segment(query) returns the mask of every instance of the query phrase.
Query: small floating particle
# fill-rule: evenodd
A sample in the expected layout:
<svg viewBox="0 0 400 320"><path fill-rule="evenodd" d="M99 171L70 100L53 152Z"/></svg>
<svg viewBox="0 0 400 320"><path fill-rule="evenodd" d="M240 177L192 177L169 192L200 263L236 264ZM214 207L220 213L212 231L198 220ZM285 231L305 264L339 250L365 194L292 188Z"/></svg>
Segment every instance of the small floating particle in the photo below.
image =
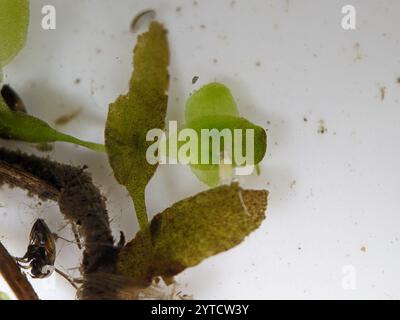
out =
<svg viewBox="0 0 400 320"><path fill-rule="evenodd" d="M260 61L256 61L256 66L259 67L261 66L261 62Z"/></svg>
<svg viewBox="0 0 400 320"><path fill-rule="evenodd" d="M61 126L68 124L71 121L76 118L80 114L82 110L80 109L77 110L71 113L58 117L54 122L56 125Z"/></svg>
<svg viewBox="0 0 400 320"><path fill-rule="evenodd" d="M361 53L360 48L360 46L361 48L360 43L358 43L358 42L354 44L354 48L355 52L354 61L362 60L363 59L363 55Z"/></svg>
<svg viewBox="0 0 400 320"><path fill-rule="evenodd" d="M323 120L320 120L320 125L318 129L318 133L321 134L325 134L328 130L325 126L325 124Z"/></svg>
<svg viewBox="0 0 400 320"><path fill-rule="evenodd" d="M74 83L76 84L80 84L81 80L82 79L78 78L76 79L75 79Z"/></svg>
<svg viewBox="0 0 400 320"><path fill-rule="evenodd" d="M35 145L36 149L41 152L50 152L54 150L54 145L50 143L40 143Z"/></svg>
<svg viewBox="0 0 400 320"><path fill-rule="evenodd" d="M386 94L386 87L384 86L380 88L380 95L381 101L384 101Z"/></svg>
<svg viewBox="0 0 400 320"><path fill-rule="evenodd" d="M360 248L361 251L365 253L366 253L367 250L365 246L364 246Z"/></svg>
<svg viewBox="0 0 400 320"><path fill-rule="evenodd" d="M199 76L194 76L192 79L192 84L194 84L199 80Z"/></svg>

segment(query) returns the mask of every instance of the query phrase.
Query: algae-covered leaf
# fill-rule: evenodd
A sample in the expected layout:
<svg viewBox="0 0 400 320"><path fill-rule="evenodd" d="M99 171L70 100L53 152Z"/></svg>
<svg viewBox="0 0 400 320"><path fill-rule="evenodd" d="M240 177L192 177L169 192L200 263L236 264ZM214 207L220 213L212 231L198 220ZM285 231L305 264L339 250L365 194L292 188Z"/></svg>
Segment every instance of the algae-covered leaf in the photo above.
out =
<svg viewBox="0 0 400 320"><path fill-rule="evenodd" d="M105 150L103 145L81 140L69 135L59 132L51 127L45 122L39 119L21 112L15 112L9 109L4 100L0 98L0 138L18 140L33 143L43 143L61 141L80 145L98 152L104 152Z"/></svg>
<svg viewBox="0 0 400 320"><path fill-rule="evenodd" d="M29 0L0 0L0 69L12 60L12 58L21 50L25 43L29 22ZM1 79L1 70L0 72L0 81Z"/></svg>
<svg viewBox="0 0 400 320"><path fill-rule="evenodd" d="M197 265L204 259L230 249L242 242L246 236L259 227L264 219L267 203L268 191L243 190L237 183L231 185L220 186L179 202L154 217L149 228L150 232L140 231L134 239L123 248L119 256L118 265L118 270L122 274L136 278L151 278L156 276L171 277L190 267ZM148 238L150 234L152 246L150 249Z"/></svg>
<svg viewBox="0 0 400 320"><path fill-rule="evenodd" d="M221 144L220 154L229 149L234 156L234 149L240 146L243 154L246 155L246 139L245 135L247 129L254 129L254 159L248 163L240 164L241 165L255 165L262 161L265 155L267 146L267 137L264 129L239 116L237 105L230 91L225 85L218 83L211 83L204 86L194 93L188 100L186 104L186 124L185 128L195 129L200 136L201 129L216 129L220 132L225 129L231 130L232 144L228 146ZM193 173L204 183L211 187L215 187L221 183L220 174L220 165L202 164L198 164L190 166ZM241 129L243 134L240 142L234 137L234 129ZM235 162L235 157L230 158ZM209 150L212 150L211 144ZM199 152L199 158L202 156Z"/></svg>
<svg viewBox="0 0 400 320"><path fill-rule="evenodd" d="M134 69L128 94L119 97L115 102L110 104L105 134L106 147L109 156L109 160L115 176L119 183L126 186L134 202L136 212L141 228L147 227L147 216L144 196L146 186L156 171L158 165L150 165L146 159L146 151L152 143L145 140L148 131L155 128L164 129L168 98L167 93L169 82L168 66L169 62L169 50L166 31L160 23L154 22L150 26L149 31L139 36L137 44L134 50Z"/></svg>

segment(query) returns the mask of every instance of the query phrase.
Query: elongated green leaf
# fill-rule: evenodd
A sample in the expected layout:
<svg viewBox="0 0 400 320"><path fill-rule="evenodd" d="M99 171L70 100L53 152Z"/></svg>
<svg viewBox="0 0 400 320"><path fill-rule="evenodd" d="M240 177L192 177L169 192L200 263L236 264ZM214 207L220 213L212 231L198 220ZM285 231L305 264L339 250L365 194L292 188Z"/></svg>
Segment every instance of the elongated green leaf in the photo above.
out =
<svg viewBox="0 0 400 320"><path fill-rule="evenodd" d="M124 247L119 256L118 269L121 274L138 278L145 278L149 279L156 276L171 277L181 272L185 269L196 265L207 258L230 249L242 242L246 236L259 227L264 219L267 202L268 192L263 190L258 191L241 189L236 183L231 185L215 188L179 202L155 217L150 224L149 231L140 231L134 239ZM147 238L151 237L151 245Z"/></svg>
<svg viewBox="0 0 400 320"><path fill-rule="evenodd" d="M29 0L0 0L0 82L1 80L1 71L2 67L9 63L14 56L21 50L25 43L29 22Z"/></svg>
<svg viewBox="0 0 400 320"><path fill-rule="evenodd" d="M21 112L12 112L0 97L0 138L10 139L34 143L43 143L61 141L80 145L98 152L104 152L105 150L104 146L99 144L83 141L74 137L59 132L52 128L46 123L39 119Z"/></svg>
<svg viewBox="0 0 400 320"><path fill-rule="evenodd" d="M146 151L152 143L145 140L148 131L155 128L164 129L168 97L166 92L169 85L168 65L169 61L169 50L166 31L161 24L154 22L150 26L149 31L140 36L134 51L134 71L130 83L130 88L128 94L120 97L114 103L110 105L105 134L107 151L114 174L119 183L126 186L134 202L136 212L141 228L145 228L148 223L144 196L145 188L157 169L157 165L150 165L146 159Z"/></svg>

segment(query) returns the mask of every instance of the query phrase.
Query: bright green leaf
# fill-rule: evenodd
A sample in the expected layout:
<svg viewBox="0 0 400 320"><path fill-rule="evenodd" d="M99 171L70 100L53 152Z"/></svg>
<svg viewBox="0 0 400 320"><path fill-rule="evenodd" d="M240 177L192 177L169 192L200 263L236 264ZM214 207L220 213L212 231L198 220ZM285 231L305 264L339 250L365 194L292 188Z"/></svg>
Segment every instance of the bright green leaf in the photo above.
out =
<svg viewBox="0 0 400 320"><path fill-rule="evenodd" d="M130 88L128 94L120 97L114 103L110 105L105 134L107 151L114 174L119 183L126 186L134 202L136 212L141 228L145 228L148 223L144 196L145 188L157 169L157 165L150 165L146 159L146 151L152 143L145 140L148 131L155 128L164 129L167 108L169 80L168 68L169 62L169 49L166 31L161 24L154 22L150 26L149 31L140 36L134 51L134 71L130 83Z"/></svg>
<svg viewBox="0 0 400 320"><path fill-rule="evenodd" d="M223 116L239 116L239 115L236 103L228 88L222 84L218 83L211 83L204 86L199 90L193 93L193 95L187 100L185 113L186 123L189 123L199 118L207 116L214 116L218 115Z"/></svg>
<svg viewBox="0 0 400 320"><path fill-rule="evenodd" d="M0 69L12 60L17 53L21 50L25 43L29 22L29 0L0 0ZM1 81L1 74L0 79Z"/></svg>
<svg viewBox="0 0 400 320"><path fill-rule="evenodd" d="M236 103L229 89L221 83L210 83L194 93L188 100L186 106L186 128L191 128L196 130L200 135L201 129L216 129L220 131L224 129L229 129L233 135L233 129L254 129L254 163L240 164L245 165L257 164L262 161L265 155L267 146L267 138L265 130L243 118L239 117L239 115ZM210 165L200 164L190 166L193 173L204 183L211 187L214 187L221 183L220 178L219 165ZM242 140L242 151L245 152L246 146L245 131L243 131ZM238 143L233 141L230 149L233 155L235 147L238 147ZM230 146L225 146L221 144L221 152L225 150ZM199 153L199 160L202 154ZM211 153L209 160L211 162ZM211 151L211 143L210 145L210 153Z"/></svg>
<svg viewBox="0 0 400 320"><path fill-rule="evenodd" d="M156 276L171 277L181 272L186 268L194 266L209 257L228 250L242 242L246 236L259 227L265 217L268 195L268 191L243 190L236 183L229 186L220 186L179 202L154 217L148 230L141 230L134 239L124 247L119 256L118 269L121 274L137 278L145 278L150 279ZM151 237L151 246L147 238Z"/></svg>
<svg viewBox="0 0 400 320"><path fill-rule="evenodd" d="M80 145L98 152L104 152L105 150L103 145L102 145L81 140L66 134L61 133L52 128L45 122L39 119L21 112L12 112L1 98L0 101L0 138L10 139L34 143L43 143L61 141Z"/></svg>

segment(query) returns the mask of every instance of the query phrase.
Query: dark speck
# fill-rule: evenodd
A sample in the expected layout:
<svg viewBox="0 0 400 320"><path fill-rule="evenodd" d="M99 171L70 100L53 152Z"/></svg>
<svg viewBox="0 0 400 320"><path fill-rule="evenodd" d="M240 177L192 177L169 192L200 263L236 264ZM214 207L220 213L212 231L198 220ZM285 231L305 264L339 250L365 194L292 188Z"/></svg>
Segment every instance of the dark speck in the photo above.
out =
<svg viewBox="0 0 400 320"><path fill-rule="evenodd" d="M192 84L194 84L199 80L199 76L194 76L192 79Z"/></svg>

